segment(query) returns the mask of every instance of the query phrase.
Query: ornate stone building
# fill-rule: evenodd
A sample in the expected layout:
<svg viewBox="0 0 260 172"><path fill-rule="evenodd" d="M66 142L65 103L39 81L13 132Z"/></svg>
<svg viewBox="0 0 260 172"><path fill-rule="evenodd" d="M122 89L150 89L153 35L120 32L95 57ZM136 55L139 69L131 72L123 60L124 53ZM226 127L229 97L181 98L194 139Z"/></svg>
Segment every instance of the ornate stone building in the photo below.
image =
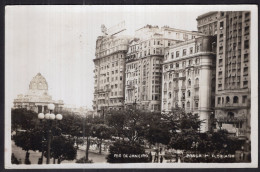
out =
<svg viewBox="0 0 260 172"><path fill-rule="evenodd" d="M161 111L161 91L162 65L165 49L166 48L177 43L197 37L202 34L195 32L189 31L172 28L165 26L161 28L157 26L146 25L144 28L138 29L135 33L135 38L130 41L128 51L126 57L126 68L125 73L126 77L125 98L125 106L134 106L139 109L153 111Z"/></svg>
<svg viewBox="0 0 260 172"><path fill-rule="evenodd" d="M126 53L128 49L128 43L130 38L128 36L118 35L106 35L97 37L96 46L96 58L93 60L95 65L94 73L95 83L94 87L95 91L94 92L93 109L95 112L95 114L100 114L104 113L104 111L112 109L122 109L124 106L124 97L125 77L124 73L125 69L125 59Z"/></svg>
<svg viewBox="0 0 260 172"><path fill-rule="evenodd" d="M226 12L219 12L213 13L218 16L216 22L217 30L217 46L216 69L216 78L215 115L218 124L217 129L225 129L229 131L229 133L239 137L242 139L250 139L250 121L251 117L250 110L250 95L251 91L250 72L250 11L228 11ZM198 29L201 30L201 21L207 21L209 16L204 14L197 18L198 24ZM206 24L202 27L206 27L207 23Z"/></svg>
<svg viewBox="0 0 260 172"><path fill-rule="evenodd" d="M27 94L23 95L22 94L18 95L16 99L14 99L14 108L27 108L28 110L32 110L38 113L41 112L47 112L48 109L47 108L48 104L52 103L55 105L55 109L58 110L60 110L61 109L63 105L63 101L62 100L56 101L52 100L52 98L48 93L48 84L45 78L39 73L35 76L34 76L29 85L29 92L28 90Z"/></svg>
<svg viewBox="0 0 260 172"><path fill-rule="evenodd" d="M206 121L202 126L200 131L204 132L210 130L210 123L214 105L215 81L215 61L216 39L214 36L203 36L198 38L197 38L174 45L166 49L164 59L163 66L162 89L162 111L170 111L174 108L180 107L184 109L188 112L199 115L201 119Z"/></svg>

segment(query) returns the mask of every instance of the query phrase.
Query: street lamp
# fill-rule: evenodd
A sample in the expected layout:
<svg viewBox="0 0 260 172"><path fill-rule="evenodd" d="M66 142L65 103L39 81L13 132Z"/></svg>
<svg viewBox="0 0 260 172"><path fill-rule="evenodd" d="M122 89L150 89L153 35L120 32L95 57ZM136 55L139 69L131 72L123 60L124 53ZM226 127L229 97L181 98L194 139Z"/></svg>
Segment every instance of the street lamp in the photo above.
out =
<svg viewBox="0 0 260 172"><path fill-rule="evenodd" d="M61 114L58 114L56 115L53 113L55 106L54 104L48 104L48 108L49 112L45 114L41 113L38 114L38 119L42 120L45 119L48 123L48 130L47 134L48 132L47 141L47 159L46 164L49 164L50 162L50 153L51 141L52 129L51 131L52 125L52 121L56 120L60 121L63 118Z"/></svg>

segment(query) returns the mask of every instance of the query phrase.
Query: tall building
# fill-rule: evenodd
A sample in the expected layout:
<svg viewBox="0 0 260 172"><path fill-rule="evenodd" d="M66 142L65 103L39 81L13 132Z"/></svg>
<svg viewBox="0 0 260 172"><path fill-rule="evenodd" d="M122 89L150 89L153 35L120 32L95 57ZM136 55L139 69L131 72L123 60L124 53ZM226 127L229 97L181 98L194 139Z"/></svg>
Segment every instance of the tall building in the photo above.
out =
<svg viewBox="0 0 260 172"><path fill-rule="evenodd" d="M175 44L181 42L197 37L201 35L196 32L177 29L166 26L160 28L156 26L147 25L142 28L137 30L135 33L135 38L130 41L128 51L126 57L126 68L125 73L126 77L125 98L125 106L134 106L139 109L153 111L161 111L161 90L162 66L165 50L165 48Z"/></svg>
<svg viewBox="0 0 260 172"><path fill-rule="evenodd" d="M16 99L14 99L14 108L25 108L29 110L32 110L38 113L41 112L47 112L48 110L48 104L52 104L51 103L55 105L55 110L61 110L61 109L63 105L64 104L62 100L56 101L52 100L52 95L51 97L48 93L48 84L45 78L39 73L35 76L34 76L29 85L29 89L27 93L28 94L22 95L23 94L18 95Z"/></svg>
<svg viewBox="0 0 260 172"><path fill-rule="evenodd" d="M207 35L217 35L218 31L218 24L219 18L222 13L218 11L214 11L203 14L197 17L197 27L199 32L204 34Z"/></svg>
<svg viewBox="0 0 260 172"><path fill-rule="evenodd" d="M109 35L105 33L104 35L97 38L96 45L96 58L93 60L95 65L94 74L95 82L94 91L93 110L96 112L94 113L99 115L104 113L104 111L111 109L122 109L124 106L124 90L125 84L124 86L125 80L124 74L125 68L125 59L126 53L128 49L128 43L130 38L128 36L113 34L109 34Z"/></svg>
<svg viewBox="0 0 260 172"><path fill-rule="evenodd" d="M239 137L242 139L250 139L250 121L251 117L250 110L250 94L251 90L250 77L250 11L229 11L213 13L217 15L217 45L216 68L216 85L215 108L215 116L217 120L217 129L226 129L229 133ZM208 25L208 23L202 24L202 21L208 21L210 15L204 15L197 17L198 25L198 29L200 30Z"/></svg>
<svg viewBox="0 0 260 172"><path fill-rule="evenodd" d="M214 104L215 84L215 63L216 37L214 36L204 36L197 38L173 45L166 49L163 63L162 92L162 111L170 111L174 108L182 107L188 113L198 114L201 120L205 120L200 130L203 132L207 131L211 129L209 123L211 122L212 118Z"/></svg>

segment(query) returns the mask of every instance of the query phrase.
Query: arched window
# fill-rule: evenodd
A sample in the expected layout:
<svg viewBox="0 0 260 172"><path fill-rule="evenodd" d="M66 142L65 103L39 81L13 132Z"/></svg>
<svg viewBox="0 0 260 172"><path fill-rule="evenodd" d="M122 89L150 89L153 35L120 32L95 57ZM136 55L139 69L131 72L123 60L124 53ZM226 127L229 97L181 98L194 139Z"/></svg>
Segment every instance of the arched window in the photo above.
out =
<svg viewBox="0 0 260 172"><path fill-rule="evenodd" d="M228 95L226 98L226 103L230 103L230 99Z"/></svg>
<svg viewBox="0 0 260 172"><path fill-rule="evenodd" d="M169 82L169 87L168 87L170 91L172 88L172 84L173 83Z"/></svg>
<svg viewBox="0 0 260 172"><path fill-rule="evenodd" d="M196 64L199 64L199 59L197 58L196 60Z"/></svg>
<svg viewBox="0 0 260 172"><path fill-rule="evenodd" d="M187 92L188 97L192 96L191 95L191 93L189 89Z"/></svg>
<svg viewBox="0 0 260 172"><path fill-rule="evenodd" d="M233 103L239 103L239 98L236 96L234 96L233 101Z"/></svg>
<svg viewBox="0 0 260 172"><path fill-rule="evenodd" d="M187 108L191 107L190 106L190 102L188 100L187 104Z"/></svg>
<svg viewBox="0 0 260 172"><path fill-rule="evenodd" d="M189 78L188 82L188 86L191 86L191 80Z"/></svg>
<svg viewBox="0 0 260 172"><path fill-rule="evenodd" d="M234 118L234 113L232 112L228 112L228 118Z"/></svg>
<svg viewBox="0 0 260 172"><path fill-rule="evenodd" d="M169 92L168 97L170 100L171 98L171 92Z"/></svg>
<svg viewBox="0 0 260 172"><path fill-rule="evenodd" d="M198 108L199 104L199 102L197 101L195 101L195 108Z"/></svg>
<svg viewBox="0 0 260 172"><path fill-rule="evenodd" d="M196 85L199 84L199 80L200 79L196 78L195 83Z"/></svg>
<svg viewBox="0 0 260 172"><path fill-rule="evenodd" d="M168 84L164 83L164 90L167 91L167 85Z"/></svg>

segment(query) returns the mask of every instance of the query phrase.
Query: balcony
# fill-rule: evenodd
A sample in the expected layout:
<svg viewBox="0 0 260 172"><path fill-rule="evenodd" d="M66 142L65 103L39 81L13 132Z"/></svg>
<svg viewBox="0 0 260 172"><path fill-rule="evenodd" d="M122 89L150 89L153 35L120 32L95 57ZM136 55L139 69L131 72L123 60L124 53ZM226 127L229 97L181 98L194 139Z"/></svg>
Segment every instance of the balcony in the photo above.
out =
<svg viewBox="0 0 260 172"><path fill-rule="evenodd" d="M185 90L186 88L186 86L184 85L180 87L182 88L180 89Z"/></svg>
<svg viewBox="0 0 260 172"><path fill-rule="evenodd" d="M195 88L199 88L199 84L195 84L194 87Z"/></svg>
<svg viewBox="0 0 260 172"><path fill-rule="evenodd" d="M179 87L174 87L174 90L179 90Z"/></svg>
<svg viewBox="0 0 260 172"><path fill-rule="evenodd" d="M194 99L197 100L199 99L199 96L194 96Z"/></svg>
<svg viewBox="0 0 260 172"><path fill-rule="evenodd" d="M249 106L249 104L245 103L227 103L223 104L219 104L216 108L221 109L233 110L238 109L248 108Z"/></svg>
<svg viewBox="0 0 260 172"><path fill-rule="evenodd" d="M165 98L163 98L163 102L167 102L167 99Z"/></svg>
<svg viewBox="0 0 260 172"><path fill-rule="evenodd" d="M131 90L135 89L135 86L133 85L126 85L126 89Z"/></svg>

